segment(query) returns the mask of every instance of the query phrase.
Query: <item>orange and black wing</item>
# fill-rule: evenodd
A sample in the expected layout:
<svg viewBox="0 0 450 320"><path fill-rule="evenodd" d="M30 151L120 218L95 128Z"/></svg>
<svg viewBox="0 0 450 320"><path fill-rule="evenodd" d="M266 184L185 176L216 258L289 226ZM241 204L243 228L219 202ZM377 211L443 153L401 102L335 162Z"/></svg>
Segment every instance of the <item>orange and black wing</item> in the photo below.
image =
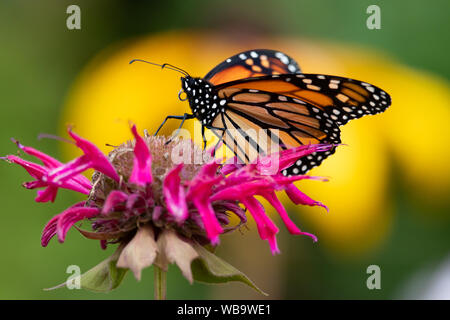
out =
<svg viewBox="0 0 450 320"><path fill-rule="evenodd" d="M359 118L365 115L383 112L390 104L390 97L386 92L370 84L351 79L333 76L310 74L283 74L233 81L216 87L219 97L226 100L224 112L216 117L213 127L226 129L222 132L214 132L218 135L222 136L225 143L242 161L247 162L254 160L257 155L266 154L281 149L293 147L300 145L322 143L340 144L340 133L339 126L344 124L353 119ZM335 151L333 149L325 153L313 154L304 159L300 159L291 167L286 170L284 174L301 174L320 164L327 157ZM261 130L266 132L265 137Z"/></svg>
<svg viewBox="0 0 450 320"><path fill-rule="evenodd" d="M372 115L383 112L390 106L391 102L390 96L386 92L371 84L352 79L335 76L311 74L283 74L277 75L252 78L234 81L216 86L220 98L226 98L237 89L247 89L257 92L263 91L278 94L280 98L289 97L299 101L308 103L325 112L327 117L336 124L340 126L353 119L359 118L365 115Z"/></svg>
<svg viewBox="0 0 450 320"><path fill-rule="evenodd" d="M227 96L226 110L215 118L212 126L216 128L222 128L226 130L212 131L220 137L231 151L244 163L252 162L260 155L266 155L281 150L303 145L325 143L340 144L340 131L336 123L327 118L326 113L309 103L290 97L266 91L256 91L252 89L235 89L226 90ZM318 165L328 156L334 152L334 148L324 153L312 154L305 159L299 159L294 165L282 173L286 175L295 174L302 174L308 171L313 167Z"/></svg>
<svg viewBox="0 0 450 320"><path fill-rule="evenodd" d="M284 53L278 51L265 49L256 49L239 53L227 59L218 65L203 78L215 86L236 80L269 75L274 75L292 73L300 73L301 71L296 61Z"/></svg>

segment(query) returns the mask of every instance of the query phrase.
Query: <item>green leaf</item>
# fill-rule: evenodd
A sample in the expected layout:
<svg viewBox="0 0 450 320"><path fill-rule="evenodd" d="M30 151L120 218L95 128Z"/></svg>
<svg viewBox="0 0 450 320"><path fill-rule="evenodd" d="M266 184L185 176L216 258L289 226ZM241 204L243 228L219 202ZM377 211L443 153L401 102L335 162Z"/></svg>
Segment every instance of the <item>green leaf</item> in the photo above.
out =
<svg viewBox="0 0 450 320"><path fill-rule="evenodd" d="M212 253L203 247L197 244L194 244L194 248L200 257L196 259L191 264L194 280L207 283L214 284L225 283L233 281L237 281L245 284L262 294L267 296L268 294L264 292L255 285L246 275Z"/></svg>
<svg viewBox="0 0 450 320"><path fill-rule="evenodd" d="M88 271L81 275L80 284L81 282L81 288L92 291L97 292L108 292L118 287L123 279L128 269L117 268L116 265L118 259L124 247L125 246L119 246L113 255L112 255ZM46 289L44 290L51 290L60 288L65 286L66 282L52 288Z"/></svg>

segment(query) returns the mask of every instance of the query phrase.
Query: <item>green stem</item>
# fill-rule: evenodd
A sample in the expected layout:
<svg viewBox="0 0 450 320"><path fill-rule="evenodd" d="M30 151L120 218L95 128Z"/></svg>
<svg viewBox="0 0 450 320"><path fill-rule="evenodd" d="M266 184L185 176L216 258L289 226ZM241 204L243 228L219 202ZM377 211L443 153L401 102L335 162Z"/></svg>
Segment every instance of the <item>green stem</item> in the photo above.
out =
<svg viewBox="0 0 450 320"><path fill-rule="evenodd" d="M165 300L166 298L166 272L161 269L157 266L153 264L154 270L154 296L155 300Z"/></svg>

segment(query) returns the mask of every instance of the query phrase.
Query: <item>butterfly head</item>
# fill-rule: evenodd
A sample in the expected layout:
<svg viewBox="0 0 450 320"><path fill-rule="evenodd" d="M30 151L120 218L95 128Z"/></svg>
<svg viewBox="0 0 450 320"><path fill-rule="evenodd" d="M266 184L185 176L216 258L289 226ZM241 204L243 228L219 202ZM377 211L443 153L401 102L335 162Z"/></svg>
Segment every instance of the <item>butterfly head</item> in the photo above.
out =
<svg viewBox="0 0 450 320"><path fill-rule="evenodd" d="M186 94L189 99L194 98L195 100L195 98L199 99L206 96L207 92L212 92L212 87L210 83L200 78L195 78L188 76L184 77L181 77L182 87L182 89Z"/></svg>

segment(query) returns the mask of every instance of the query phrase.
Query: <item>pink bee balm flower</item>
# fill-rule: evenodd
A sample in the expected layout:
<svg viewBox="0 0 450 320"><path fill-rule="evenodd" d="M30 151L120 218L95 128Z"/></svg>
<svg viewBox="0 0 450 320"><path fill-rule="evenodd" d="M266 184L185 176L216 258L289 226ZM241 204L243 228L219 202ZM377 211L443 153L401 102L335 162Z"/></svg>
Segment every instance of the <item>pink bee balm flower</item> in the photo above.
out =
<svg viewBox="0 0 450 320"><path fill-rule="evenodd" d="M131 269L139 280L142 269L153 264L165 270L168 263L177 263L187 280L194 281L190 265L193 260L206 253L197 248L208 244L217 245L221 234L234 230L247 222L246 210L254 218L261 239L267 240L273 254L279 253L276 238L279 229L267 214L256 196L262 196L278 212L288 231L295 235L305 235L317 241L314 235L301 231L290 218L277 196L277 192L284 191L293 203L314 206L325 206L302 193L293 183L303 179L322 179L304 175L285 177L280 173L300 158L315 152L325 152L333 145L309 145L286 150L276 154L279 166L275 172L268 173L264 165L266 158L247 165L239 165L229 162L221 164L207 152L202 151L189 140L176 139L169 144L164 136L140 136L135 126L131 128L134 139L116 147L107 157L92 143L78 136L69 129L69 134L84 154L68 163L63 163L39 151L16 142L23 152L40 160L42 164L34 163L13 155L7 155L4 159L23 167L35 180L23 184L28 189L38 189L37 202L54 201L59 188L69 189L87 195L86 199L74 205L52 218L43 230L41 242L44 248L56 234L58 242L64 242L69 229L81 220L89 220L92 231L76 228L87 238L99 240L103 248L112 243L120 243L116 267ZM80 174L89 169L96 170L91 181ZM230 217L233 213L239 220L238 225L230 225ZM180 159L180 155L184 162L178 163L173 159Z"/></svg>

